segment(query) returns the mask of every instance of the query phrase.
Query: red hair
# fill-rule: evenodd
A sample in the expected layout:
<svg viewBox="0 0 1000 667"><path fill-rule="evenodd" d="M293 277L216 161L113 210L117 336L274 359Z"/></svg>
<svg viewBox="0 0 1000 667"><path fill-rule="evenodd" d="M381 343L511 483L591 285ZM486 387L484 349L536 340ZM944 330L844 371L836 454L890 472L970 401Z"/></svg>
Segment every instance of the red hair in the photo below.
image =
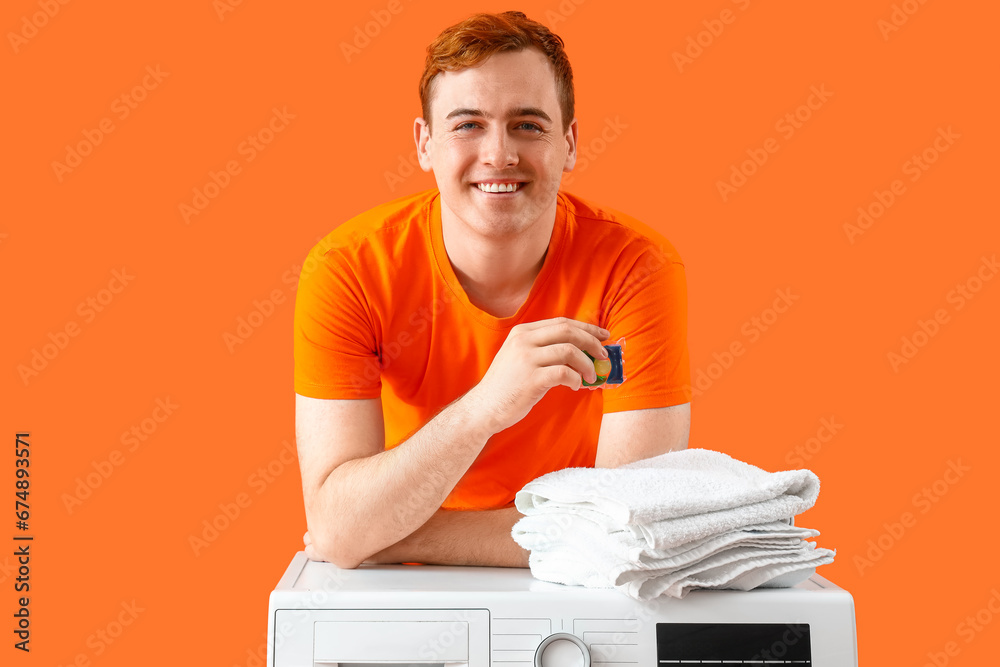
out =
<svg viewBox="0 0 1000 667"><path fill-rule="evenodd" d="M557 94L560 103L564 132L573 119L575 112L572 70L561 39L543 25L527 18L523 12L508 11L500 14L479 13L446 29L428 46L424 72L418 85L423 117L430 124L431 85L435 76L444 71L455 71L478 65L496 53L536 48L546 55L554 68Z"/></svg>

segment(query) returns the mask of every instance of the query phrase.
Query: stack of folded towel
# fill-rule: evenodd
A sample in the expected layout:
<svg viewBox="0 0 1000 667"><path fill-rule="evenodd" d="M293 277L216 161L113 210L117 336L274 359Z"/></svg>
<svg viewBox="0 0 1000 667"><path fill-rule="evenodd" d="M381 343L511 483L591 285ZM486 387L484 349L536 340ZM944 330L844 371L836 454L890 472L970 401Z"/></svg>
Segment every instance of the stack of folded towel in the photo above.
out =
<svg viewBox="0 0 1000 667"><path fill-rule="evenodd" d="M556 471L533 480L515 495L515 506L525 516L512 527L513 540L530 552L529 565L534 577L550 582L599 588L615 588L640 601L664 595L680 598L694 588L745 589L792 586L809 577L817 566L832 562L835 553L805 540L819 535L819 531L793 526L794 516L812 507L819 493L819 479L808 469L770 473L716 451L689 449L665 454L612 469L572 468Z"/></svg>

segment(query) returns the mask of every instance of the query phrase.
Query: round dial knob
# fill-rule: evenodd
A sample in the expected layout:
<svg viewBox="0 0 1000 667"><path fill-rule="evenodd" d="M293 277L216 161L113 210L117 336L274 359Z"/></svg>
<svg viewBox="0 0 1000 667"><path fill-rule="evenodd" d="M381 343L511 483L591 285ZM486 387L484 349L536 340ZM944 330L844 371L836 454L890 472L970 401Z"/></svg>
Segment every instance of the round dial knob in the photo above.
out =
<svg viewBox="0 0 1000 667"><path fill-rule="evenodd" d="M537 647L534 658L534 667L591 667L591 656L588 648L580 638L568 633L555 633L544 639Z"/></svg>

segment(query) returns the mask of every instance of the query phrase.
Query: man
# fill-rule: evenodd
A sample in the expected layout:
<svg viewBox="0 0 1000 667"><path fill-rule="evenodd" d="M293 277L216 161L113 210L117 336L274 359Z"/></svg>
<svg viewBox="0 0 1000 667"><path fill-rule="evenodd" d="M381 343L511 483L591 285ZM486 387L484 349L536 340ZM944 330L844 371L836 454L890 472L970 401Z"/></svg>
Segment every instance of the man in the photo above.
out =
<svg viewBox="0 0 1000 667"><path fill-rule="evenodd" d="M575 466L613 467L687 446L690 416L684 385L689 384L684 268L671 245L637 221L558 190L562 173L575 166L578 130L573 107L572 73L560 39L518 11L495 15L480 14L444 31L430 47L420 88L423 117L415 119L414 132L421 168L433 171L439 188L384 204L340 226L312 250L300 279L295 318L296 429L307 519L306 554L350 569L362 563L406 562L527 567L527 554L509 535L520 515L512 505L515 493L527 482L550 471ZM625 383L582 392L582 381L595 381L594 359L607 358L601 342L625 338Z"/></svg>

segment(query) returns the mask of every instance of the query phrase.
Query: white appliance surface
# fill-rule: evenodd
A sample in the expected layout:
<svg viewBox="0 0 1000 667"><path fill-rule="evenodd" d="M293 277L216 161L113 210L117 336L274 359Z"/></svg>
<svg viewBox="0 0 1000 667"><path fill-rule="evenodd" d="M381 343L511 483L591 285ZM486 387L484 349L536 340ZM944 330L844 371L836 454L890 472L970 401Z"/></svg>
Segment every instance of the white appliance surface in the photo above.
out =
<svg viewBox="0 0 1000 667"><path fill-rule="evenodd" d="M364 566L348 571L327 563L309 561L301 551L293 559L270 597L268 628L268 667L410 667L414 666L483 667L642 667L739 666L857 667L854 604L851 595L817 574L793 588L744 591L693 591L681 600L664 597L640 603L617 591L566 586L535 580L528 569L431 566Z"/></svg>

